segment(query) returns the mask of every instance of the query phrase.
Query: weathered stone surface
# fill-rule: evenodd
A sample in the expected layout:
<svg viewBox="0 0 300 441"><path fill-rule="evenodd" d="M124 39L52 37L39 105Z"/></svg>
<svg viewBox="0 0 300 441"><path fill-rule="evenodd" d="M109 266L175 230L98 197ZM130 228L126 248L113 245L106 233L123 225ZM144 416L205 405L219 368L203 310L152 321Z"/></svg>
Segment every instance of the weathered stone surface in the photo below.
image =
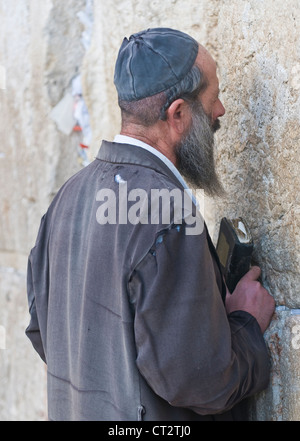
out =
<svg viewBox="0 0 300 441"><path fill-rule="evenodd" d="M300 102L299 95L296 91L300 40L298 26L300 13L298 1L290 1L288 8L283 8L279 1L247 2L234 2L229 6L224 4L218 9L217 22L213 22L207 37L207 46L212 46L218 62L221 82L221 94L227 113L223 119L223 128L218 137L217 164L229 196L216 205L217 221L221 215L244 216L253 232L256 248L255 256L263 270L264 282L269 288L279 304L284 304L291 308L298 308L300 302L298 293L299 277L298 269L300 240L299 233L299 141L300 130L299 119Z"/></svg>
<svg viewBox="0 0 300 441"><path fill-rule="evenodd" d="M299 288L299 260L300 256L299 215L299 146L300 125L299 70L300 48L299 19L300 15L299 1L287 1L283 9L281 1L254 1L210 2L204 43L214 54L219 67L221 98L226 108L226 114L222 119L222 128L217 136L216 156L218 169L227 192L227 198L210 203L211 228L216 239L220 218L224 216L232 217L243 216L248 223L253 234L255 245L255 258L262 269L263 284L275 298L278 308L272 324L266 335L272 358L272 377L270 386L255 402L255 419L266 420L300 420L299 399L299 380L300 352L291 346L295 322L299 323L299 315L293 314L300 305Z"/></svg>
<svg viewBox="0 0 300 441"><path fill-rule="evenodd" d="M279 307L270 326L265 335L271 355L272 367L271 383L268 389L257 396L252 402L252 416L253 420L288 421L300 420L300 409L300 365L299 361L300 353L300 310L290 310Z"/></svg>
<svg viewBox="0 0 300 441"><path fill-rule="evenodd" d="M188 33L198 39L205 33L205 2L190 1L188 3L176 0L157 1L131 0L104 2L98 0L94 2L94 24L92 44L83 64L84 88L84 95L91 114L91 123L94 135L92 147L93 154L97 152L102 139L112 139L120 129L120 115L117 104L117 96L113 82L114 67L119 48L125 36L129 38L131 34L150 27L173 27Z"/></svg>
<svg viewBox="0 0 300 441"><path fill-rule="evenodd" d="M28 324L28 307L26 297L26 276L25 272L27 257L18 255L0 254L0 296L1 326L0 349L0 417L1 421L43 420L47 419L46 410L46 390L45 386L46 374L46 367L39 357L32 349L31 343L25 336L25 329ZM13 263L14 267L4 265ZM15 268L20 262L20 268Z"/></svg>

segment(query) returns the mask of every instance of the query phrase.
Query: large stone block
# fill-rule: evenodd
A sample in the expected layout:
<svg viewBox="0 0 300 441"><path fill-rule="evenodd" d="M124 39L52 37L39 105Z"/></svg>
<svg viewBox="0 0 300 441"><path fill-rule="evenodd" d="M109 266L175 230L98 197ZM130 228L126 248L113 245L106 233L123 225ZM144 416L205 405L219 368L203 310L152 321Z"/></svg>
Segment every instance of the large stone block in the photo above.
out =
<svg viewBox="0 0 300 441"><path fill-rule="evenodd" d="M40 420L46 417L46 380L44 364L35 352L25 334L29 319L26 291L26 276L27 256L34 245L40 220L58 189L69 177L82 167L78 162L77 148L80 139L78 133L72 133L68 136L60 132L50 116L53 108L69 89L72 78L79 73L85 51L81 43L83 27L77 15L85 6L85 0L46 0L42 2L38 0L10 1L0 1L0 64L1 68L0 101L0 130L1 134L0 157L0 208L1 218L0 243L0 420Z"/></svg>
<svg viewBox="0 0 300 441"><path fill-rule="evenodd" d="M41 419L44 411L44 374L42 365L21 333L27 324L28 317L25 303L25 257L34 243L40 219L60 185L79 168L76 148L79 138L74 132L70 136L60 133L50 115L53 108L67 92L73 77L82 71L84 95L90 113L93 136L91 158L96 154L102 138L111 139L120 130L120 117L113 80L114 65L118 49L124 37L143 29L160 26L173 27L189 33L208 48L217 61L220 80L220 97L226 109L216 141L217 168L228 194L224 199L205 200L205 216L216 241L220 217L244 216L253 234L255 245L255 258L262 269L264 283L276 300L277 312L266 337L272 360L272 380L268 390L256 397L253 413L255 419L289 420L300 419L299 400L299 315L295 313L299 307L299 195L300 75L300 9L298 0L287 0L283 8L282 0L235 0L231 2L220 0L191 1L167 0L163 2L142 0L110 1L94 0L94 25L91 45L84 59L84 51L80 42L83 29L77 14L86 6L85 0L46 0L0 1L0 103L2 144L0 148L0 210L1 214L0 249L2 257L0 263L1 301L0 328L0 346L5 344L7 349L0 349L2 368L0 399L0 419ZM37 383L26 381L36 368L39 372ZM32 411L25 409L28 399L20 399L32 396Z"/></svg>
<svg viewBox="0 0 300 441"><path fill-rule="evenodd" d="M210 2L210 7L215 13L207 16L206 46L215 54L219 70L221 97L227 111L222 120L222 128L217 136L216 151L217 168L227 191L226 198L209 202L211 225L216 240L220 218L224 216L232 217L243 216L251 229L255 243L254 258L262 269L262 282L276 300L277 310L270 328L266 334L266 340L270 348L272 371L270 387L257 398L255 419L282 420L299 420L299 379L300 351L291 345L298 338L292 333L298 329L299 317L296 313L300 305L299 290L299 260L300 256L299 215L299 137L300 133L299 66L300 42L299 24L300 12L298 1L288 1L283 9L281 1L267 1L259 2L254 1Z"/></svg>

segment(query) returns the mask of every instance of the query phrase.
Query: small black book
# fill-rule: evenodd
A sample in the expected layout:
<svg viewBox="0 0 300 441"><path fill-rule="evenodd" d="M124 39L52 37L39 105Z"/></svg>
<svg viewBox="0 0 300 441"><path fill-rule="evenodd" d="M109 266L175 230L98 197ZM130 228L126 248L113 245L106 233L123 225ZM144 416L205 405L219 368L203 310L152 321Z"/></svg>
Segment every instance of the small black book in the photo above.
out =
<svg viewBox="0 0 300 441"><path fill-rule="evenodd" d="M231 294L233 292L238 282L248 271L251 265L251 258L253 250L253 241L251 233L245 221L241 217L234 219L228 219L224 217L221 221L220 226L219 235L216 248L218 254L226 284Z"/></svg>

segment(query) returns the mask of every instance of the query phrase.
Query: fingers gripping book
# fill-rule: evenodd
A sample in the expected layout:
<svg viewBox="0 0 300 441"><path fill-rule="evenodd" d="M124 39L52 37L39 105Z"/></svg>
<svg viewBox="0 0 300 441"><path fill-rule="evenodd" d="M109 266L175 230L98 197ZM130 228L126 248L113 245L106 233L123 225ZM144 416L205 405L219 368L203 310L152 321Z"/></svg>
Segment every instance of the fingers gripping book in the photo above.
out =
<svg viewBox="0 0 300 441"><path fill-rule="evenodd" d="M246 223L243 218L229 219L224 217L221 221L218 239L216 249L221 265L223 274L228 289L232 294L239 280L247 273L250 268L253 249L253 241L251 233Z"/></svg>

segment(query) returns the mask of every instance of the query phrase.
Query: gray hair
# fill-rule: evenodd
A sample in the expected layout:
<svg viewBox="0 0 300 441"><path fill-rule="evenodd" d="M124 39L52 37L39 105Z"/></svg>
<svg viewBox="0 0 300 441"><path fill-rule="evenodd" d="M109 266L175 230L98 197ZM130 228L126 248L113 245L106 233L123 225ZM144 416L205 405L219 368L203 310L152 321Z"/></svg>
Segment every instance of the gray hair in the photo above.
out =
<svg viewBox="0 0 300 441"><path fill-rule="evenodd" d="M121 108L122 118L122 124L130 123L131 122L140 124L147 127L154 125L159 119L164 121L167 119L166 112L170 105L177 99L181 98L190 103L194 102L198 96L200 92L206 88L207 84L205 77L198 67L195 64L193 67L183 80L166 90L150 97L147 97L140 100L130 102L119 99L119 107Z"/></svg>

